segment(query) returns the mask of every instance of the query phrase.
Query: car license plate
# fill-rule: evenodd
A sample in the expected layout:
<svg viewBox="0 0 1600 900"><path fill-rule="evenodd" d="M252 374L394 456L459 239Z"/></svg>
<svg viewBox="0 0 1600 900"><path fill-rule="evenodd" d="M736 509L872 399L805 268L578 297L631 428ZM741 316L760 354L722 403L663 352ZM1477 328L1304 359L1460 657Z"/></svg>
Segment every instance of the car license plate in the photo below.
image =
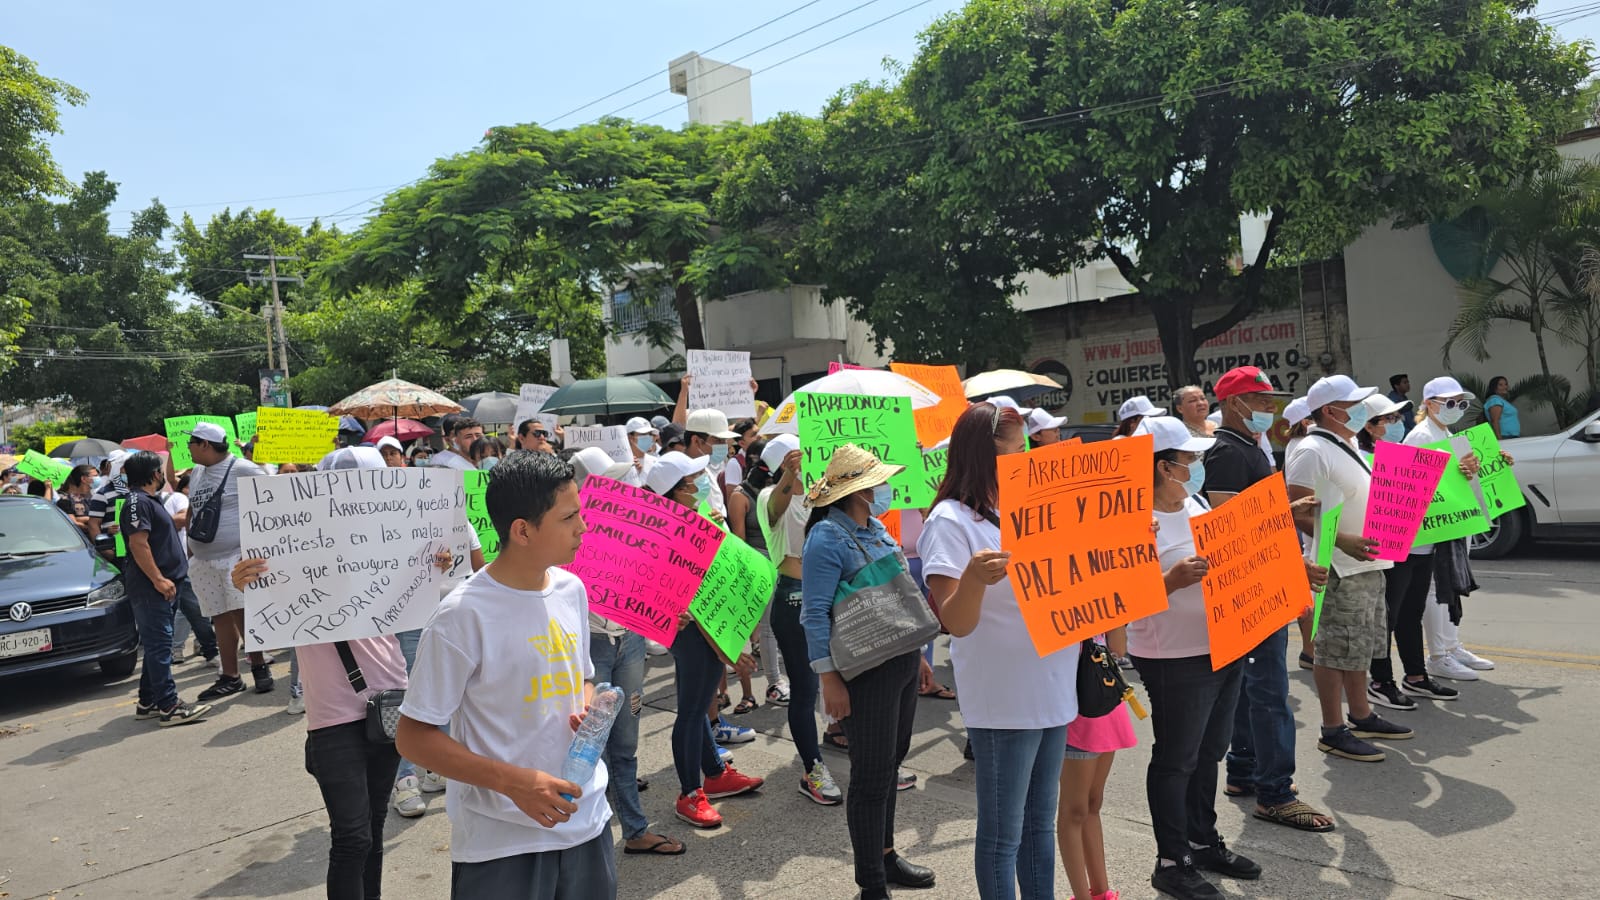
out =
<svg viewBox="0 0 1600 900"><path fill-rule="evenodd" d="M10 657L49 651L52 647L50 629L44 628L10 634L0 635L0 658Z"/></svg>

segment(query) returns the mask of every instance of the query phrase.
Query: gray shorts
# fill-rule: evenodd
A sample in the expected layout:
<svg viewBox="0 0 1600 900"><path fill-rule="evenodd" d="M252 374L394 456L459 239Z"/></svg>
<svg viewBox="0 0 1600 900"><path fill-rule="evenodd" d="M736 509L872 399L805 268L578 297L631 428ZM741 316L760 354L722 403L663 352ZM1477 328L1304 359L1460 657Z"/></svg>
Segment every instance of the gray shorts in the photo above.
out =
<svg viewBox="0 0 1600 900"><path fill-rule="evenodd" d="M1315 660L1318 665L1342 671L1367 671L1373 659L1388 658L1388 637L1384 571L1373 571L1342 578L1330 572L1314 643Z"/></svg>
<svg viewBox="0 0 1600 900"><path fill-rule="evenodd" d="M477 863L452 863L451 898L458 900L615 900L617 891L615 855L609 821L596 837L582 844L564 850L525 854Z"/></svg>
<svg viewBox="0 0 1600 900"><path fill-rule="evenodd" d="M1066 746L1064 758L1068 760L1092 760L1097 759L1103 754L1098 752L1088 751L1077 748L1069 743Z"/></svg>

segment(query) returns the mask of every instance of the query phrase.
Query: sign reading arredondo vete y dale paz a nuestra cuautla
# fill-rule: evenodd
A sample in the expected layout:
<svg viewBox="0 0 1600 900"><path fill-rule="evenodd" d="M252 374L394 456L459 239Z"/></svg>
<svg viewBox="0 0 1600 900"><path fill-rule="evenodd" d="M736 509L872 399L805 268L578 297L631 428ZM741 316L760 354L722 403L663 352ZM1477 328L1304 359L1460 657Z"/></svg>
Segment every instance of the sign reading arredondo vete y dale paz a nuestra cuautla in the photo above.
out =
<svg viewBox="0 0 1600 900"><path fill-rule="evenodd" d="M246 644L251 651L379 636L423 627L437 607L442 583L467 574L469 544L464 485L460 473L418 468L348 469L239 480L241 542L244 556L266 558L270 571L246 588ZM442 549L450 553L450 569L441 572L435 559Z"/></svg>

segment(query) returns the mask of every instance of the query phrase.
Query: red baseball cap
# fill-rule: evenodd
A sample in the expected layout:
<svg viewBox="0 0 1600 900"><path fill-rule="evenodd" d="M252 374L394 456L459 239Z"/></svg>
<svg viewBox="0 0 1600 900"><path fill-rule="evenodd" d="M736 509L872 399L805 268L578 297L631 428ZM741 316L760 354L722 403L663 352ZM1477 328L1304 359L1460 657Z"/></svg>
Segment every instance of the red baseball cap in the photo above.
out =
<svg viewBox="0 0 1600 900"><path fill-rule="evenodd" d="M1214 385L1214 394L1220 401L1231 397L1251 393L1264 393L1275 396L1289 396L1288 392L1278 391L1272 384L1269 377L1256 366L1243 366L1231 370L1223 375Z"/></svg>

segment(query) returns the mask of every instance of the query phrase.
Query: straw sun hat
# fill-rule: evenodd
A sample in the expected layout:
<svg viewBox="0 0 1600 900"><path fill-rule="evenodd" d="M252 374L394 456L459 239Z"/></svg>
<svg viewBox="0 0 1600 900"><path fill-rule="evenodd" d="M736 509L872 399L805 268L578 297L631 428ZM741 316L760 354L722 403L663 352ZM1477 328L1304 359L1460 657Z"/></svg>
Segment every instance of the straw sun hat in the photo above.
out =
<svg viewBox="0 0 1600 900"><path fill-rule="evenodd" d="M853 444L845 444L835 451L822 478L818 480L808 492L807 497L812 506L827 506L846 496L881 485L904 470L904 466L884 464L871 452Z"/></svg>

